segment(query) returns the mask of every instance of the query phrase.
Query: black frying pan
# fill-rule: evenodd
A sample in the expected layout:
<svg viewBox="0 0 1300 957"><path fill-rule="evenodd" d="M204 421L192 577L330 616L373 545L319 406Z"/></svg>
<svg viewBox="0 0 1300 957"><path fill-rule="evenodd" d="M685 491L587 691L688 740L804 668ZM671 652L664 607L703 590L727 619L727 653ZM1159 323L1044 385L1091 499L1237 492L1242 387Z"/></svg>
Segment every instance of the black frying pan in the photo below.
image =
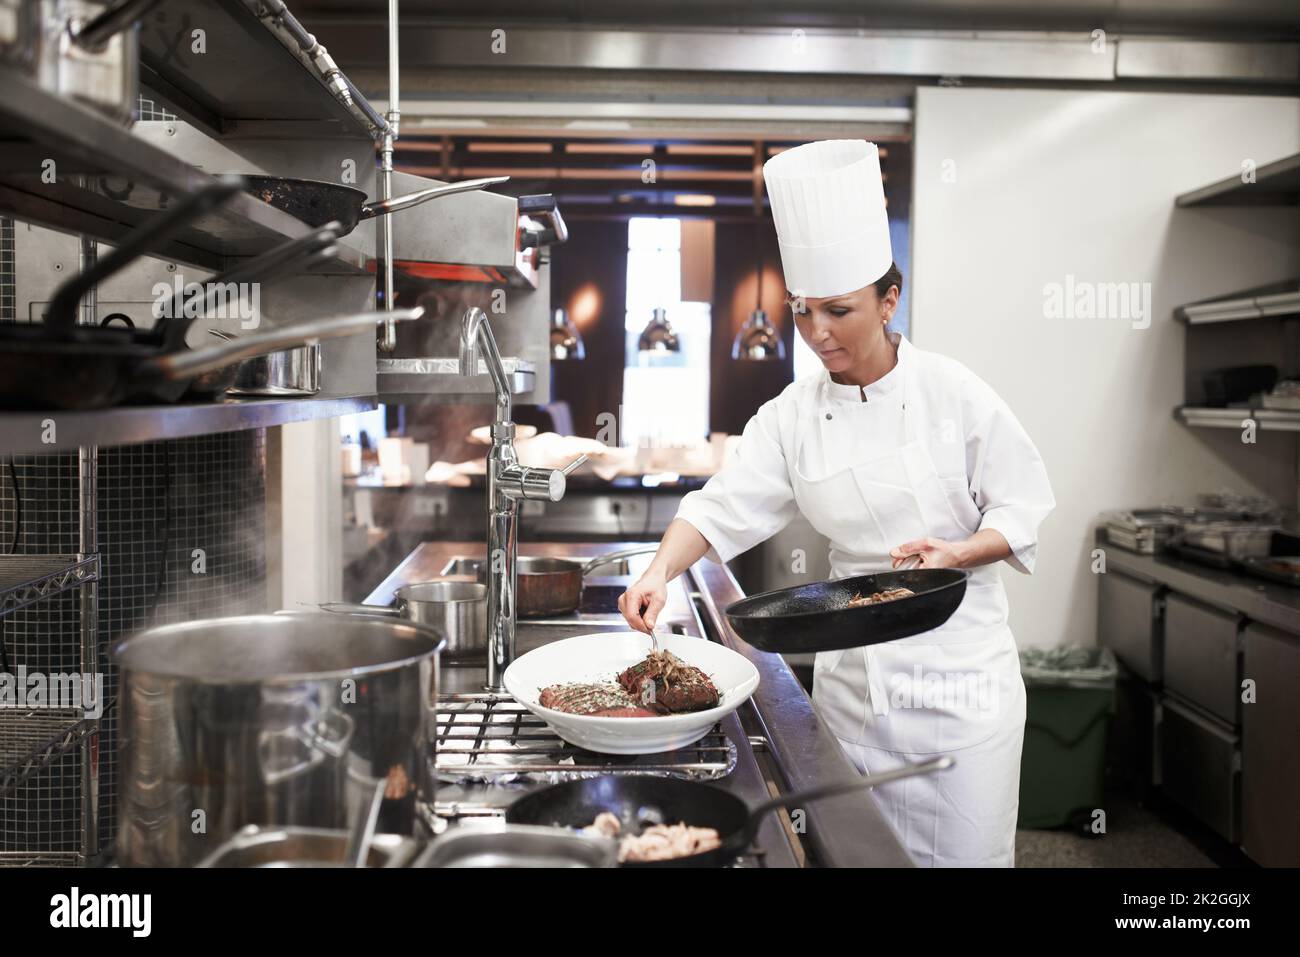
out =
<svg viewBox="0 0 1300 957"><path fill-rule="evenodd" d="M340 235L347 235L363 220L407 209L431 200L507 181L509 176L488 177L439 186L368 204L365 192L354 187L330 182L280 177L250 175L244 177L246 192L314 227L333 221L340 223L342 227Z"/></svg>
<svg viewBox="0 0 1300 957"><path fill-rule="evenodd" d="M720 839L720 847L683 858L651 862L624 862L625 867L716 867L726 865L748 850L765 815L776 808L801 806L809 802L951 767L954 759L942 756L889 771L780 796L750 809L739 797L712 785L679 779L632 775L608 775L570 781L535 791L516 800L506 811L507 823L579 828L592 824L598 814L608 811L618 817L626 834L655 823L680 824L716 829Z"/></svg>
<svg viewBox="0 0 1300 957"><path fill-rule="evenodd" d="M968 575L964 570L941 568L882 572L764 592L735 602L724 610L730 625L741 638L759 650L781 653L823 652L876 644L919 634L942 625L953 615L964 597ZM849 600L856 595L866 596L900 586L911 590L917 594L872 605L848 607Z"/></svg>

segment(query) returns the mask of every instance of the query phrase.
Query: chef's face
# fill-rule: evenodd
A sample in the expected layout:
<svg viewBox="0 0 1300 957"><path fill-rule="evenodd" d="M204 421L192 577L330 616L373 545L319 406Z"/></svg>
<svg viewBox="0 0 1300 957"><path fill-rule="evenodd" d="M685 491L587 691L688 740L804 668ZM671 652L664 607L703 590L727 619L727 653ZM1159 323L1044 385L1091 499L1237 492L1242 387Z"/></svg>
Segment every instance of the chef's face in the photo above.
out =
<svg viewBox="0 0 1300 957"><path fill-rule="evenodd" d="M806 343L812 348L828 371L835 373L847 371L866 361L882 347L885 340L885 324L892 316L897 305L899 290L893 285L884 297L879 295L874 284L850 293L826 298L802 298L791 294L788 298L798 331Z"/></svg>

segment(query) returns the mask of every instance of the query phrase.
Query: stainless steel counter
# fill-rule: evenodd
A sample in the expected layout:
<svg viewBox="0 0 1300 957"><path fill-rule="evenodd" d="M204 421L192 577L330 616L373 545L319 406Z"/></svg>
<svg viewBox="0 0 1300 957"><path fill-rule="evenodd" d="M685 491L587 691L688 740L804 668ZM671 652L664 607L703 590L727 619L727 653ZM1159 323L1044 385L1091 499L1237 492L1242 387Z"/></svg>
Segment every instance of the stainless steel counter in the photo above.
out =
<svg viewBox="0 0 1300 957"><path fill-rule="evenodd" d="M743 593L726 568L702 561L670 586L668 603L659 622L677 632L724 643L749 658L762 676L756 696L721 725L738 754L734 771L714 784L733 792L753 806L772 794L848 779L857 775L796 679L781 657L757 651L740 640L727 626L721 610ZM823 866L911 866L911 861L867 792L814 802L806 808L805 833L795 835L786 815L768 815L758 833L754 862L766 867ZM399 585L440 577L454 557L480 555L482 543L433 542L420 545L371 593L366 602L388 604ZM560 637L626 628L617 613L581 612L553 624L533 626L521 622L518 653ZM527 786L443 785L438 794L438 806L449 810L503 808L525 791ZM636 543L525 543L520 546L521 555L589 557ZM477 692L483 683L484 666L448 663L442 671L444 692ZM591 586L620 586L627 582L627 574L588 580ZM633 559L629 572L635 575L648 559Z"/></svg>

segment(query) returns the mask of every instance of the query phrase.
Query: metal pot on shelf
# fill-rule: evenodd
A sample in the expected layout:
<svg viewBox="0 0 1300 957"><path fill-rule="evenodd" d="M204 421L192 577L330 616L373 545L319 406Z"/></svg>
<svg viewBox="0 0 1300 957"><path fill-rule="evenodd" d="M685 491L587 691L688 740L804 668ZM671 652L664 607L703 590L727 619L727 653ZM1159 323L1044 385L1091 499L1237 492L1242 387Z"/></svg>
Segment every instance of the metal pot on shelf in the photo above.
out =
<svg viewBox="0 0 1300 957"><path fill-rule="evenodd" d="M375 617L339 617L300 612L200 620L150 629L118 643L112 651L122 674L118 859L125 866L186 866L195 865L247 825L345 829L381 779L385 784L379 827L387 833L415 833L416 800L432 801L436 788L431 759L442 635L429 628Z"/></svg>

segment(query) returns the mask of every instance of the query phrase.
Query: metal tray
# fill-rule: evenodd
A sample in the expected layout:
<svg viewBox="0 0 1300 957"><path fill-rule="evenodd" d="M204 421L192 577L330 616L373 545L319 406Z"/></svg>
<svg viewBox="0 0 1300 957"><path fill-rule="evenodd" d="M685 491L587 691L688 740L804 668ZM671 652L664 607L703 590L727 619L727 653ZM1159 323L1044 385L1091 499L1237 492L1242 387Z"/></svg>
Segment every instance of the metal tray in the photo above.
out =
<svg viewBox="0 0 1300 957"><path fill-rule="evenodd" d="M343 830L297 827L266 827L250 825L243 828L196 866L208 868L341 867L349 834ZM377 834L372 839L366 866L381 868L406 866L414 856L419 846L410 838L389 834Z"/></svg>

